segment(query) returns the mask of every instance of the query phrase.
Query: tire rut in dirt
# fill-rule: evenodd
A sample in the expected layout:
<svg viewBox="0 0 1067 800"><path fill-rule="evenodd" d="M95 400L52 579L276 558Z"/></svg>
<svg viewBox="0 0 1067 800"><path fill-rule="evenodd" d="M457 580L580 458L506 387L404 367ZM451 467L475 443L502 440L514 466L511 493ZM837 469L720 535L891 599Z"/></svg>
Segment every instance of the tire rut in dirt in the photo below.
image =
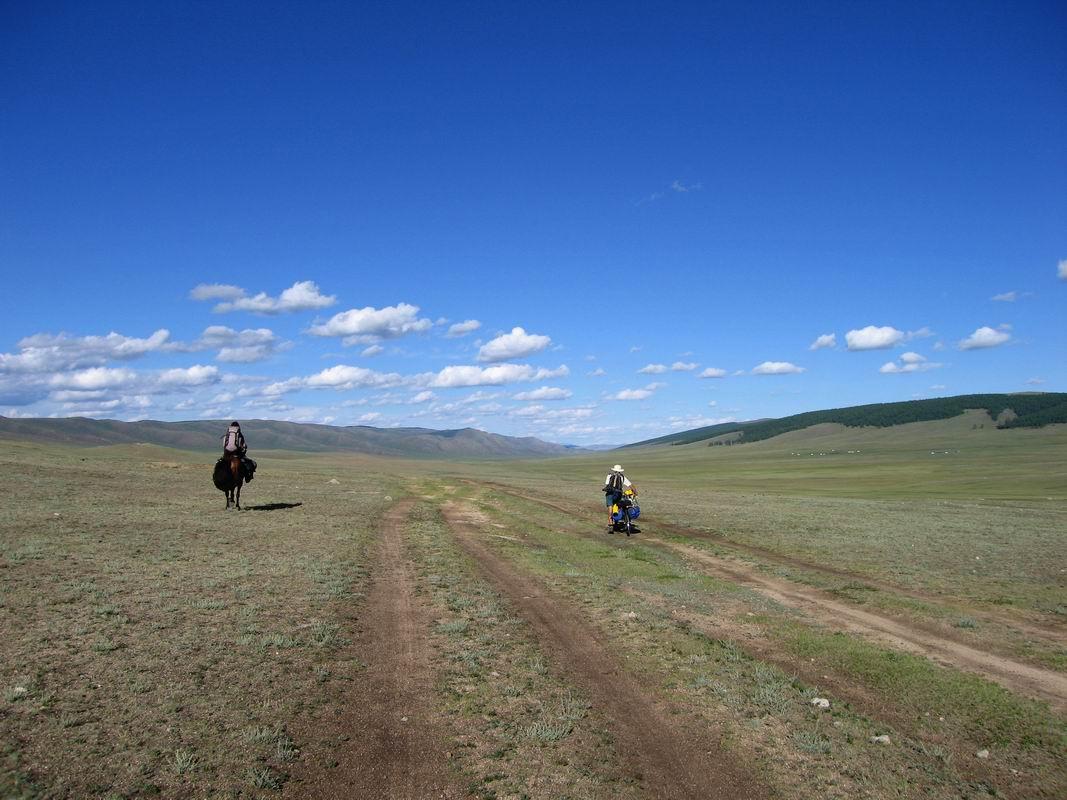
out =
<svg viewBox="0 0 1067 800"><path fill-rule="evenodd" d="M460 546L472 557L497 591L504 595L531 627L549 658L563 670L567 679L592 697L594 709L609 722L619 753L621 766L640 778L650 797L680 800L687 798L738 800L767 797L770 793L728 753L719 746L715 730L671 713L664 703L643 689L636 677L628 673L611 653L601 633L564 599L553 596L539 580L518 570L488 547L479 528L468 521L458 503L446 503L441 509Z"/></svg>
<svg viewBox="0 0 1067 800"><path fill-rule="evenodd" d="M467 793L452 779L444 746L445 734L435 718L433 690L434 680L429 641L430 613L414 595L415 574L403 551L403 528L414 501L399 501L383 518L374 576L360 620L358 638L352 647L368 665L350 691L333 735L350 739L341 751L333 753L338 762L334 768L301 775L287 787L289 796L324 798L388 798L392 800L416 800L467 797Z"/></svg>
<svg viewBox="0 0 1067 800"><path fill-rule="evenodd" d="M866 611L829 598L822 592L739 567L695 548L657 540L657 544L675 551L703 566L706 573L752 589L785 606L806 612L813 618L828 626L881 641L901 650L924 656L936 662L980 675L1022 695L1031 696L1047 701L1052 709L1060 713L1067 711L1067 675L1039 668L981 650L874 612Z"/></svg>

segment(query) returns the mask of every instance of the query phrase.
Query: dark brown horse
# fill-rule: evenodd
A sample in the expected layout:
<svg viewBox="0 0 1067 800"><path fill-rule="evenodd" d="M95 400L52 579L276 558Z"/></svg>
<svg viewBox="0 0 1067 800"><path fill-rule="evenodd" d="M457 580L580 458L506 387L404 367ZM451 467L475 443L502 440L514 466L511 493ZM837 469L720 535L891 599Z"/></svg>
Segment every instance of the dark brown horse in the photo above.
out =
<svg viewBox="0 0 1067 800"><path fill-rule="evenodd" d="M226 494L226 509L233 507L240 511L240 494L243 483L243 470L240 456L236 454L226 454L216 463L213 474L213 482L218 489Z"/></svg>

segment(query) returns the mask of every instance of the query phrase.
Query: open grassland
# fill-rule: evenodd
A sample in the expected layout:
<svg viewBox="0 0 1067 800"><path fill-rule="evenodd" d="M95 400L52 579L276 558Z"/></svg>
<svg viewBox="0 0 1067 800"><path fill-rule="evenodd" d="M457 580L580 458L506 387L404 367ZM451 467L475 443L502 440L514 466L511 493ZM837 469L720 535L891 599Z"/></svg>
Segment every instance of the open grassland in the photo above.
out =
<svg viewBox="0 0 1067 800"><path fill-rule="evenodd" d="M888 428L851 428L828 423L759 442L730 446L703 443L614 451L596 458L583 456L574 459L530 462L534 471L553 471L556 464L568 464L575 470L587 465L600 473L611 459L624 461L623 465L672 483L737 492L763 492L793 495L870 498L875 499L960 498L968 501L1027 502L1034 499L1067 501L1064 455L1067 446L1067 424L1027 430L999 430L985 412L969 412L953 419L909 424Z"/></svg>
<svg viewBox="0 0 1067 800"><path fill-rule="evenodd" d="M683 712L720 729L721 740L744 763L752 763L786 797L940 797L981 796L1056 797L1067 784L1061 759L1067 727L1043 705L1022 698L980 679L857 637L839 635L831 625L809 624L788 608L757 593L707 575L696 565L665 549L606 535L565 515L504 494L470 488L470 499L501 533L489 534L504 553L595 618L630 667L641 675L651 691L661 692ZM831 713L815 711L809 701L816 696L831 699ZM993 764L974 755L985 748L998 752ZM895 746L872 745L871 736L888 735Z"/></svg>
<svg viewBox="0 0 1067 800"><path fill-rule="evenodd" d="M468 467L470 475L519 488L529 494L566 500L576 508L595 506L606 469L620 457L642 494L642 508L655 520L711 533L723 540L874 579L885 579L902 588L1018 613L1020 617L1061 624L1067 621L1067 544L1067 425L1035 430L996 431L986 414L973 413L951 420L881 429L814 429L748 445L711 447L701 444L533 462L511 469Z"/></svg>
<svg viewBox="0 0 1067 800"><path fill-rule="evenodd" d="M254 481L244 492L245 512L223 512L223 496L210 483L210 458L153 448L53 449L4 445L0 473L0 573L2 577L0 659L4 695L0 721L3 764L2 797L246 796L283 785L317 715L328 713L344 686L359 677L363 662L344 648L367 576L368 549L393 483L357 459L325 463L269 460L268 479Z"/></svg>
<svg viewBox="0 0 1067 800"><path fill-rule="evenodd" d="M256 453L262 469L243 495L244 513L228 512L210 481L211 456L148 447L72 448L0 444L0 617L5 635L0 641L0 796L26 798L427 796L501 798L777 797L1061 797L1067 794L1067 654L1066 435L1060 429L995 431L976 418L871 432L823 429L743 446L689 446L626 452L623 462L641 490L643 533L630 539L605 535L600 482L617 453L524 463L409 462L341 456Z"/></svg>
<svg viewBox="0 0 1067 800"><path fill-rule="evenodd" d="M1067 502L1067 424L1027 430L998 430L985 412L970 412L949 420L915 423L889 428L849 428L834 424L820 425L760 442L731 446L710 446L705 443L624 450L570 458L523 462L522 474L564 480L599 481L612 463L619 460L644 483L653 480L660 484L737 493L751 492L803 496L855 497L884 500L933 498L1024 505L1034 500Z"/></svg>

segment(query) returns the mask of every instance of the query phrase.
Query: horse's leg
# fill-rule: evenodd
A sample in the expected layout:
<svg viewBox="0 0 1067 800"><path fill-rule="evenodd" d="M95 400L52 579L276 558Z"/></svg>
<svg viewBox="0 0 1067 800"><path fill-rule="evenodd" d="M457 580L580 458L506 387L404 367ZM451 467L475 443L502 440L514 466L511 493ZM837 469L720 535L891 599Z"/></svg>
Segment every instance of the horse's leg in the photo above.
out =
<svg viewBox="0 0 1067 800"><path fill-rule="evenodd" d="M232 482L232 486L228 494L228 509L232 503L239 510L240 465L239 459L235 456L230 456L229 463Z"/></svg>

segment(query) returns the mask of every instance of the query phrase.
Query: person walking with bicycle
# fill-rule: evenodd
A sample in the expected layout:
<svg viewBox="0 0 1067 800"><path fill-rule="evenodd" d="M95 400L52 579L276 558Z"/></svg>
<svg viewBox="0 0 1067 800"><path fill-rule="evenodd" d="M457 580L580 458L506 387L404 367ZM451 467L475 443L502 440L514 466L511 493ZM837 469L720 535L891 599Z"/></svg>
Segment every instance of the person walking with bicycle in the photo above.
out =
<svg viewBox="0 0 1067 800"><path fill-rule="evenodd" d="M624 493L628 490L636 500L637 493L636 488L626 476L622 465L616 464L611 468L611 472L607 475L603 489L605 496L605 503L609 516L609 529L614 530L614 521L612 509L622 498Z"/></svg>

